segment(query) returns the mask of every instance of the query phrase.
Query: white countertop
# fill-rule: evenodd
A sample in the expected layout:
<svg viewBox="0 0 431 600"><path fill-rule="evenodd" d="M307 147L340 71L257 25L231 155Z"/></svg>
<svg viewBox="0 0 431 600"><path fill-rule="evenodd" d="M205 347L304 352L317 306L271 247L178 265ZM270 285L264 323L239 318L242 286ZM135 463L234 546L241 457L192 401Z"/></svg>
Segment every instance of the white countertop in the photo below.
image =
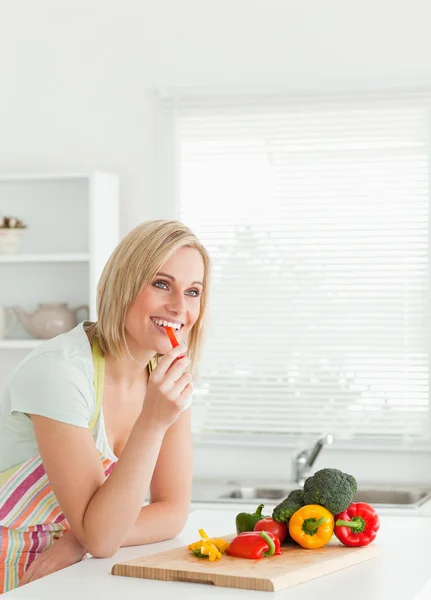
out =
<svg viewBox="0 0 431 600"><path fill-rule="evenodd" d="M118 577L110 575L111 566L115 563L188 544L198 539L197 529L203 527L212 537L234 532L234 521L238 510L198 510L190 514L188 522L182 533L176 539L156 544L122 549L112 559L89 559L55 574L8 593L4 597L13 600L85 600L90 599L117 600L122 597L130 600L154 597L159 594L163 598L174 595L177 600L202 600L202 595L209 599L269 598L271 593L224 588L198 584L177 582L166 582ZM431 561L429 543L431 536L431 518L387 517L381 518L381 527L376 541L382 548L381 556L366 562L308 582L277 592L276 599L307 600L320 597L335 600L415 600L429 597L423 595L427 586L431 584Z"/></svg>

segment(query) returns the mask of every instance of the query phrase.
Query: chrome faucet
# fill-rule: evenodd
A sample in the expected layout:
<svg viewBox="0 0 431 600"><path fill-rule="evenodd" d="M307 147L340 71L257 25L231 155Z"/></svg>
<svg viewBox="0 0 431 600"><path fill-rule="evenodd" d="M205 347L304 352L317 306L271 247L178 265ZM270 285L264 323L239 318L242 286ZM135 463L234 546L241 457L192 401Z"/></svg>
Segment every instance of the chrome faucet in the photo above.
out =
<svg viewBox="0 0 431 600"><path fill-rule="evenodd" d="M325 444L332 444L334 439L331 434L328 434L317 440L317 441L312 448L303 450L295 457L293 467L295 483L299 486L303 487L305 480L311 473L311 469L322 449Z"/></svg>

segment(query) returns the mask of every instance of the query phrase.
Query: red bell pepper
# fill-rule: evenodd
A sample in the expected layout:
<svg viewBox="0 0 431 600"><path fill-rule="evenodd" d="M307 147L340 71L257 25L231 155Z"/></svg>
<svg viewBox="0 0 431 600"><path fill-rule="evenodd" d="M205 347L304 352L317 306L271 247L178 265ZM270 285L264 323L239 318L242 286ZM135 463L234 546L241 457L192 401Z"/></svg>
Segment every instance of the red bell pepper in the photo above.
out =
<svg viewBox="0 0 431 600"><path fill-rule="evenodd" d="M263 531L259 532L253 532L244 532L235 537L231 542L226 552L229 555L242 558L253 559L260 559L264 556L270 556L274 554L281 555L280 542L277 536L270 532Z"/></svg>
<svg viewBox="0 0 431 600"><path fill-rule="evenodd" d="M367 503L357 502L359 503L351 503L349 507L343 512L335 516L335 525L334 532L336 536L344 545L353 547L360 546L365 546L371 543L375 538L380 525L379 517L376 511Z"/></svg>
<svg viewBox="0 0 431 600"><path fill-rule="evenodd" d="M256 523L254 527L254 531L263 531L270 532L277 536L281 544L285 540L287 533L287 527L285 523L276 521L271 517L265 517Z"/></svg>

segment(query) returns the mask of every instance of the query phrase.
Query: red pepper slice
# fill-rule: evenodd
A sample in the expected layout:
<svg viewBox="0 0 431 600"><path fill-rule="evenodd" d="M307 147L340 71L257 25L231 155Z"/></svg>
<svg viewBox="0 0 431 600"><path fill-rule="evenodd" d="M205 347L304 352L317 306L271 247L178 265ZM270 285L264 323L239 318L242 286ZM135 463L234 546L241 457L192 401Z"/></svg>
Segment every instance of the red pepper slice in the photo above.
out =
<svg viewBox="0 0 431 600"><path fill-rule="evenodd" d="M335 523L334 532L336 536L344 545L352 547L365 546L371 543L376 537L380 524L379 516L375 510L368 503L351 503L347 510L335 516Z"/></svg>
<svg viewBox="0 0 431 600"><path fill-rule="evenodd" d="M265 556L270 556L274 554L281 555L280 544L279 538L271 532L263 531L258 532L244 532L235 537L231 542L226 552L229 555L241 558L256 559L260 559Z"/></svg>
<svg viewBox="0 0 431 600"><path fill-rule="evenodd" d="M167 326L163 326L170 340L172 347L174 348L180 345L176 337L172 328ZM181 359L182 357L183 359L185 355L181 355L177 358L176 358L174 362Z"/></svg>
<svg viewBox="0 0 431 600"><path fill-rule="evenodd" d="M167 326L164 326L164 328L169 338L173 348L179 346L179 343L175 336L174 332L172 328Z"/></svg>

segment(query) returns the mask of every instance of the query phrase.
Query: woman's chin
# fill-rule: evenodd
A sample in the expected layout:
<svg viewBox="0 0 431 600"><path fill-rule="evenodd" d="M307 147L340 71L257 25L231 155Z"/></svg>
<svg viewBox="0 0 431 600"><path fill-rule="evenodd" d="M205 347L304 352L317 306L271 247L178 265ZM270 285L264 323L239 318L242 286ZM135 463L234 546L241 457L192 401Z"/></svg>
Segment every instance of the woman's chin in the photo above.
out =
<svg viewBox="0 0 431 600"><path fill-rule="evenodd" d="M155 344L153 345L153 349L156 355L157 354L163 355L165 354L170 350L172 349L172 346L168 340L164 341L159 341Z"/></svg>
<svg viewBox="0 0 431 600"><path fill-rule="evenodd" d="M130 336L128 340L129 348L136 359L137 355L146 354L150 352L154 354L164 354L169 351L172 347L167 337L165 341L160 336L156 336L160 339L154 339L154 337L146 335L144 339L140 336L137 336L134 338Z"/></svg>

